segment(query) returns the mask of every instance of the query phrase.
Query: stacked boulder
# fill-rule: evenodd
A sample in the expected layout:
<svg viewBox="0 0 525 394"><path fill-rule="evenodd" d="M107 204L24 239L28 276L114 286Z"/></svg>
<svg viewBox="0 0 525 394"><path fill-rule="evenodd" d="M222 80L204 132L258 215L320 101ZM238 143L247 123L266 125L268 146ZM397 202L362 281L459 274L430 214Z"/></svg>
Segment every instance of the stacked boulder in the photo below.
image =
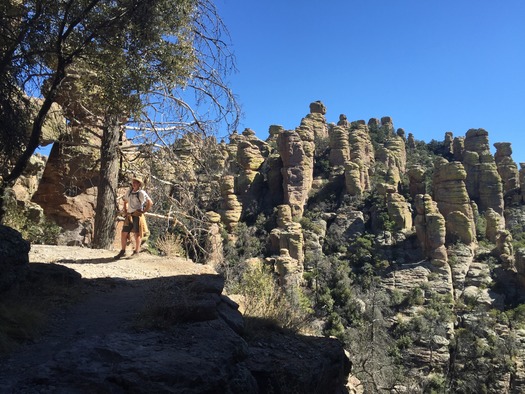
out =
<svg viewBox="0 0 525 394"><path fill-rule="evenodd" d="M281 285L291 288L299 285L302 279L304 258L304 241L302 227L299 223L293 221L292 216L292 208L288 205L281 205L277 207L277 227L271 231L270 236L271 252L278 257L270 259L275 264L275 269L279 275Z"/></svg>
<svg viewBox="0 0 525 394"><path fill-rule="evenodd" d="M412 213L410 205L402 195L396 192L387 193L387 209L390 219L394 222L396 230L401 231L407 231L412 229L413 220L412 219Z"/></svg>
<svg viewBox="0 0 525 394"><path fill-rule="evenodd" d="M516 164L512 158L512 152L511 143L505 142L498 142L493 144L496 149L495 156L495 162L497 166L498 172L504 181L503 188L504 192L506 193L515 189L519 188L519 172Z"/></svg>
<svg viewBox="0 0 525 394"><path fill-rule="evenodd" d="M221 218L227 229L230 234L236 227L242 214L242 206L238 199L237 195L235 193L235 178L231 175L226 175L221 179L220 188L222 200L222 206L220 212Z"/></svg>
<svg viewBox="0 0 525 394"><path fill-rule="evenodd" d="M467 175L463 165L459 162L449 162L445 159L440 157L436 159L434 163L433 186L433 197L437 204L439 210L446 220L447 240L452 243L458 240L467 245L476 241L476 234L474 216L465 184L465 180Z"/></svg>
<svg viewBox="0 0 525 394"><path fill-rule="evenodd" d="M476 201L481 212L485 212L489 207L493 209L502 216L504 207L503 200L503 187L502 183L495 160L490 151L489 147L488 132L483 129L468 129L464 142L463 164L467 174L465 181L469 196Z"/></svg>
<svg viewBox="0 0 525 394"><path fill-rule="evenodd" d="M301 218L303 214L305 204L313 182L313 172L315 149L315 141L316 135L327 137L328 135L326 121L323 113L319 112L312 112L303 119L299 127L294 130L284 130L280 132L277 139L278 149L283 165L282 169L284 196L284 203L289 205L292 209L292 214L294 218ZM311 110L319 110L320 103L316 103Z"/></svg>
<svg viewBox="0 0 525 394"><path fill-rule="evenodd" d="M241 172L238 181L239 192L241 195L247 193L255 180L256 176L260 175L259 170L265 159L268 156L269 148L267 143L257 138L254 131L250 129L245 129L239 139L237 146L237 150L236 154L237 162L241 168Z"/></svg>
<svg viewBox="0 0 525 394"><path fill-rule="evenodd" d="M434 265L441 266L445 265L448 260L447 251L445 246L446 234L446 224L445 219L438 209L436 202L432 200L431 196L427 194L423 195L421 194L416 196L415 203L415 207L417 214L415 220L415 224L416 234L425 258L428 258Z"/></svg>
<svg viewBox="0 0 525 394"><path fill-rule="evenodd" d="M381 120L381 128L386 131L386 142L376 153L376 160L384 164L384 180L397 188L401 182L401 177L406 171L406 146L405 141L402 135L395 134L392 119L389 117L383 117Z"/></svg>
<svg viewBox="0 0 525 394"><path fill-rule="evenodd" d="M344 166L348 162L350 157L350 153L348 137L348 129L341 126L332 126L329 131L330 148L329 159L330 165L333 167L340 166Z"/></svg>
<svg viewBox="0 0 525 394"><path fill-rule="evenodd" d="M374 151L368 128L363 121L358 121L351 129L348 136L350 149L350 161L345 163L345 178L346 192L350 195L359 195L371 189L370 174L374 166L375 159L374 156Z"/></svg>

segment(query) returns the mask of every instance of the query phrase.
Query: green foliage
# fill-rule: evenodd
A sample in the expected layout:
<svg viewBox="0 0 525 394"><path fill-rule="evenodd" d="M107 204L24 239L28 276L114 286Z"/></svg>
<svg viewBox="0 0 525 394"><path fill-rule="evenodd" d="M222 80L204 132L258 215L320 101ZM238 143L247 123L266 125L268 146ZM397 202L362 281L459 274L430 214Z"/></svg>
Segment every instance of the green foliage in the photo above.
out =
<svg viewBox="0 0 525 394"><path fill-rule="evenodd" d="M525 248L525 229L521 226L515 226L515 227L510 229L510 230L512 237L512 241L513 249L516 251L521 248Z"/></svg>
<svg viewBox="0 0 525 394"><path fill-rule="evenodd" d="M23 238L35 244L45 244L52 245L57 244L57 240L62 230L57 224L45 218L45 217L36 222L31 219L26 215L28 214L15 204L10 204L7 210L6 216L4 218L3 224L12 228L20 232Z"/></svg>
<svg viewBox="0 0 525 394"><path fill-rule="evenodd" d="M508 319L509 324L513 326L514 327L521 328L525 328L525 304L521 304L516 307L512 309L505 311L504 314Z"/></svg>
<svg viewBox="0 0 525 394"><path fill-rule="evenodd" d="M299 288L290 289L286 291L281 287L277 285L276 281L272 273L261 266L245 270L237 287L234 292L243 296L243 305L246 328L248 335L257 335L259 330L274 329L282 329L294 332L298 332L306 328L310 318L311 309L306 299L302 294Z"/></svg>
<svg viewBox="0 0 525 394"><path fill-rule="evenodd" d="M218 271L225 277L225 286L227 290L238 286L247 268L246 264L246 260L256 257L261 257L264 249L266 234L263 228L258 228L253 226L249 227L244 223L240 222L235 229L232 242L228 236L225 240L224 249L224 263L218 267Z"/></svg>

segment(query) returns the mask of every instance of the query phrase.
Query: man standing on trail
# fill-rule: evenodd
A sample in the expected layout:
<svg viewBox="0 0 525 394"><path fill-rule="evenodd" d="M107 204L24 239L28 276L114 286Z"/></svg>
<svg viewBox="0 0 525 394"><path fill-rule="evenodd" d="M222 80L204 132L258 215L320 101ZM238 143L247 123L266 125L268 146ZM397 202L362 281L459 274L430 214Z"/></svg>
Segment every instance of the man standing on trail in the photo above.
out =
<svg viewBox="0 0 525 394"><path fill-rule="evenodd" d="M121 250L115 257L115 261L125 256L126 252L126 245L130 232L134 232L135 242L135 249L133 252L131 257L137 257L140 252L142 237L148 232L146 220L144 214L146 212L150 209L153 204L152 200L146 192L142 189L143 183L142 179L136 177L132 179L132 188L122 197L124 202L123 209L125 215L125 219L121 235Z"/></svg>

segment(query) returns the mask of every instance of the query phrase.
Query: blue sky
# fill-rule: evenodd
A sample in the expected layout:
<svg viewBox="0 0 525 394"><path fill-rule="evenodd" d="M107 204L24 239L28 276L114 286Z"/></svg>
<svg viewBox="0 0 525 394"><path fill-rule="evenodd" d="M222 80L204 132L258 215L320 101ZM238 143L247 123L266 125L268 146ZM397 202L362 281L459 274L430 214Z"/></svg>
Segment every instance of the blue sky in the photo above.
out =
<svg viewBox="0 0 525 394"><path fill-rule="evenodd" d="M295 128L309 111L310 102L320 100L327 106L327 122L337 122L340 113L345 113L350 121L392 116L395 128L402 128L420 141L443 140L446 131L452 131L455 136L464 136L469 128L485 128L489 133L490 144L497 142L512 142L514 162L525 162L525 0L440 0L327 0L322 2L311 0L216 0L216 6L231 35L232 47L237 59L238 72L230 77L231 87L241 103L244 113L239 132L249 126L262 139L267 139L269 125L278 124L288 129Z"/></svg>

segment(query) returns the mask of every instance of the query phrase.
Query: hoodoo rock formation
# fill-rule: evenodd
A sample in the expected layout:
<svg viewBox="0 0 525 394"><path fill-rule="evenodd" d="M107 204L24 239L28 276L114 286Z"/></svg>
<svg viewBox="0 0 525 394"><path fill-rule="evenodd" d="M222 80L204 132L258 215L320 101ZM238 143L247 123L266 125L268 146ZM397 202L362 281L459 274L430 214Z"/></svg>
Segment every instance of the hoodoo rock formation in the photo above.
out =
<svg viewBox="0 0 525 394"><path fill-rule="evenodd" d="M465 182L470 198L476 201L481 212L489 208L494 209L498 214L502 215L504 206L503 201L503 187L502 183L495 160L490 151L487 131L483 129L471 129L467 131L464 143L465 149L463 155L463 164L467 174Z"/></svg>
<svg viewBox="0 0 525 394"><path fill-rule="evenodd" d="M440 211L446 220L447 230L447 239L451 242L458 240L468 245L475 241L476 232L475 229L474 216L465 184L465 180L467 175L461 162L449 162L443 158L438 158L434 163L433 186L433 196Z"/></svg>

